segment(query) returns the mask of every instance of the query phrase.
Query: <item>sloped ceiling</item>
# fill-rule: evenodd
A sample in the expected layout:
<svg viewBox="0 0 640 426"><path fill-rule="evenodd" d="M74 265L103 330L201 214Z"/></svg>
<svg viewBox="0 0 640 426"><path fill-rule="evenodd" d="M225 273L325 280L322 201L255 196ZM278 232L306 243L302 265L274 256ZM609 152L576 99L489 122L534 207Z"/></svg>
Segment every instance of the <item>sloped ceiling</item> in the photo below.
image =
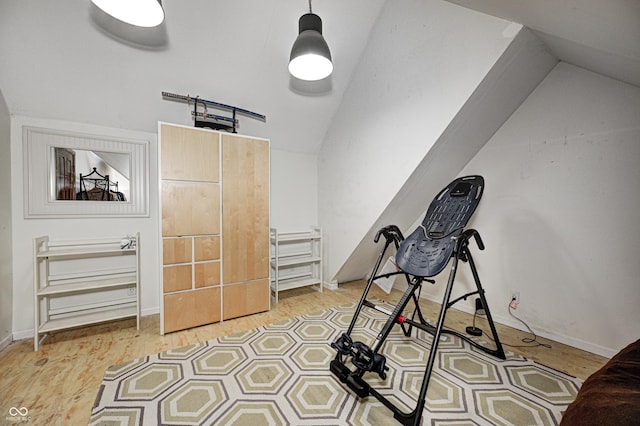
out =
<svg viewBox="0 0 640 426"><path fill-rule="evenodd" d="M453 3L491 15L522 24L533 31L559 60L635 85L640 87L640 3L636 0L493 0L447 0Z"/></svg>
<svg viewBox="0 0 640 426"><path fill-rule="evenodd" d="M88 0L32 0L26 1L0 0L0 89L12 114L80 122L155 133L158 120L191 125L190 110L186 105L162 99L161 91L195 96L251 110L267 116L266 123L240 116L240 133L271 138L273 148L298 152L317 152L374 24L385 0L317 0L312 3L313 11L323 18L323 32L332 52L335 70L331 77L316 83L303 82L288 76L287 65L291 47L298 33L298 18L310 9L307 0L280 0L273 2L258 0L215 1L211 0L163 0L167 20L160 26L152 29L136 28L113 19L98 9ZM211 109L210 113L225 114Z"/></svg>

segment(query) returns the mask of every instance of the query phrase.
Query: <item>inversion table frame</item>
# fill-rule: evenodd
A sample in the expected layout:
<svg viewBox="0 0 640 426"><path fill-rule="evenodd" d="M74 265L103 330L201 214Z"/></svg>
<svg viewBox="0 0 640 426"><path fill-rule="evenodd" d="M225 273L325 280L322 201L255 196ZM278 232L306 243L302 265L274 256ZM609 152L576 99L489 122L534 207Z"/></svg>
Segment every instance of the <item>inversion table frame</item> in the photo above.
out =
<svg viewBox="0 0 640 426"><path fill-rule="evenodd" d="M501 359L507 359L493 321L469 246L469 241L473 238L481 251L485 248L479 233L473 229L464 230L465 225L473 213L482 195L485 180L480 176L467 176L455 180L441 192L431 204L421 225L406 239L394 224L379 230L374 239L376 244L383 235L385 241L347 331L331 345L338 352L331 362L329 370L361 398L372 395L394 413L394 418L404 425L419 425L425 404L428 385L435 361L440 336L444 333L456 335L482 351ZM376 372L384 381L388 369L385 356L379 352L395 324L400 325L405 336L410 336L413 326L434 336L416 406L412 412L405 413L363 379L365 372ZM458 331L443 328L447 310L456 303L477 294L484 308L496 349L484 346ZM416 292L420 293L423 282L436 283L428 277L434 277L445 268L450 258L454 258L436 326L428 323L423 317ZM405 275L408 287L392 312L366 299L375 280L399 274ZM351 336L361 310L366 306L389 316L372 345L352 340ZM450 300L459 260L469 264L475 282L476 290ZM393 243L395 247L398 271L377 275L387 250ZM414 302L414 310L409 319L402 314L410 300ZM349 358L356 370L351 370L346 364Z"/></svg>

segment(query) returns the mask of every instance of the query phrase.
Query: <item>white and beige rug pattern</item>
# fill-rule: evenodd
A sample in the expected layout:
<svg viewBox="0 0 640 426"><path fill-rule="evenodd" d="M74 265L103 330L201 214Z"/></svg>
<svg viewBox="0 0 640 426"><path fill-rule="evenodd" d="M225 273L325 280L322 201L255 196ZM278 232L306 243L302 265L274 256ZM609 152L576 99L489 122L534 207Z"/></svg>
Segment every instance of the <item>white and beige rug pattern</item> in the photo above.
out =
<svg viewBox="0 0 640 426"><path fill-rule="evenodd" d="M97 394L90 421L91 425L335 425L396 425L391 412L373 397L359 400L329 372L329 363L336 354L329 344L346 330L352 318L354 305L338 307L230 336L152 355L108 368ZM557 425L566 406L574 399L582 381L510 354L506 361L498 360L475 349L455 336L444 335L438 349L438 359L429 385L422 425ZM385 342L384 351L390 369L384 382L373 374L364 376L369 383L407 412L414 409L429 352L431 336L421 332L417 336L405 337L398 328ZM386 319L384 315L364 309L352 338L369 344Z"/></svg>

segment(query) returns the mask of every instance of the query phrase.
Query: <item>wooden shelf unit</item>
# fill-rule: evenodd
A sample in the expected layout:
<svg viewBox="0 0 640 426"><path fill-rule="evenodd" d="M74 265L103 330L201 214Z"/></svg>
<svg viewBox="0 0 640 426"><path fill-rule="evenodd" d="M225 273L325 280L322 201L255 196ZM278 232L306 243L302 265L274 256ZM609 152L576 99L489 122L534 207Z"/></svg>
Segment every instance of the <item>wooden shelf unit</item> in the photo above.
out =
<svg viewBox="0 0 640 426"><path fill-rule="evenodd" d="M140 328L139 245L139 233L128 237L75 241L50 241L48 236L34 238L34 351L38 351L39 346L49 332L130 317L136 317L137 328Z"/></svg>
<svg viewBox="0 0 640 426"><path fill-rule="evenodd" d="M316 286L319 292L323 292L322 261L322 231L320 227L311 227L308 231L280 232L274 228L270 228L271 258L271 292L277 304L279 292L285 290L307 286Z"/></svg>

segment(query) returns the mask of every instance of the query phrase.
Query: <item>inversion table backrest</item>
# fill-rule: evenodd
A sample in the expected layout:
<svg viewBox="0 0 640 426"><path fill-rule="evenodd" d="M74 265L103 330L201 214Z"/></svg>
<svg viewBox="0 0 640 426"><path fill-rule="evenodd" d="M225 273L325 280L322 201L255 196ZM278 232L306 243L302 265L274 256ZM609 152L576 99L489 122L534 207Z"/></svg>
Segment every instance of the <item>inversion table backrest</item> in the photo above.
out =
<svg viewBox="0 0 640 426"><path fill-rule="evenodd" d="M473 214L481 198L484 186L484 180L481 176L476 175L457 178L452 182L437 195L430 205L420 226L401 243L396 255L396 265L405 272L414 276L427 277L435 276L444 269L455 248L455 237L461 235L467 223Z"/></svg>

